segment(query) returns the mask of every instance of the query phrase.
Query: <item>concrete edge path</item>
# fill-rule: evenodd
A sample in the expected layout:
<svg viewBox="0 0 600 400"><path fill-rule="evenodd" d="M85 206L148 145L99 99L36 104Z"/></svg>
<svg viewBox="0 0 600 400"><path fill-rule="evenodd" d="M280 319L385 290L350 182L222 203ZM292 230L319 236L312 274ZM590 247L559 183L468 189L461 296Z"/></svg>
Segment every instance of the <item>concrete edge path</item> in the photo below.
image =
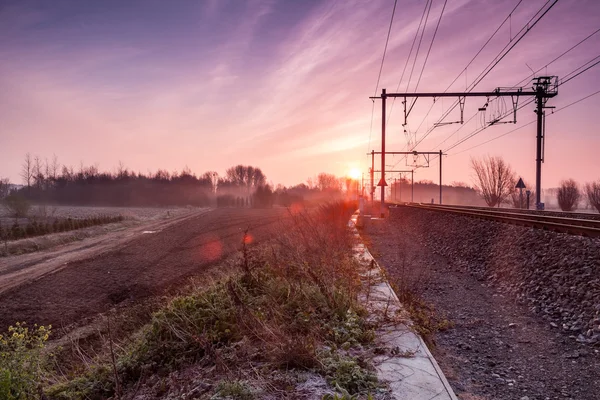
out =
<svg viewBox="0 0 600 400"><path fill-rule="evenodd" d="M377 371L377 375L380 380L388 383L391 390L392 398L400 400L458 400L447 380L422 338L410 328L412 324L395 293L385 278L382 270L364 244L356 227L359 212L355 212L349 224L358 243L354 247L355 255L360 262L371 267L365 275L369 282L369 290L363 299L373 319L383 323L376 333L377 354L372 361ZM367 219L371 216L362 216Z"/></svg>

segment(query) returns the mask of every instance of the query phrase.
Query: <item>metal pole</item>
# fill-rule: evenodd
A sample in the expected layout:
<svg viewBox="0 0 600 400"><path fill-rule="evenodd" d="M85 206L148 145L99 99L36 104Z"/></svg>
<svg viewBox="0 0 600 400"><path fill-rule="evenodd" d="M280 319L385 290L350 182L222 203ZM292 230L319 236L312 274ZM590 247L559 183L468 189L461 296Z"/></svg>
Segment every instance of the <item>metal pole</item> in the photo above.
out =
<svg viewBox="0 0 600 400"><path fill-rule="evenodd" d="M402 181L403 181L402 177L402 173L400 173L400 179L399 190L400 188L399 193L399 202L402 202Z"/></svg>
<svg viewBox="0 0 600 400"><path fill-rule="evenodd" d="M370 189L371 201L371 205L373 208L374 204L374 193L375 189L374 180L374 151L373 149L371 153L372 157L371 176L371 185Z"/></svg>
<svg viewBox="0 0 600 400"><path fill-rule="evenodd" d="M536 167L536 209L539 209L541 201L541 168L542 158L543 122L543 100L544 90L540 84L537 88L536 101L537 99L537 130Z"/></svg>
<svg viewBox="0 0 600 400"><path fill-rule="evenodd" d="M411 203L414 203L414 171L415 170L411 171Z"/></svg>
<svg viewBox="0 0 600 400"><path fill-rule="evenodd" d="M439 152L440 165L439 178L439 186L440 184L439 191L439 203L441 206L442 202L442 154L443 156L442 151L441 149Z"/></svg>
<svg viewBox="0 0 600 400"><path fill-rule="evenodd" d="M386 117L386 89L382 89L382 95L381 93L382 103L382 138L381 171L381 184L382 182L381 190L381 194L380 217L382 218L384 217L385 201L385 186L382 184L385 183L385 139Z"/></svg>
<svg viewBox="0 0 600 400"><path fill-rule="evenodd" d="M364 171L361 175L361 196L365 197L364 196Z"/></svg>

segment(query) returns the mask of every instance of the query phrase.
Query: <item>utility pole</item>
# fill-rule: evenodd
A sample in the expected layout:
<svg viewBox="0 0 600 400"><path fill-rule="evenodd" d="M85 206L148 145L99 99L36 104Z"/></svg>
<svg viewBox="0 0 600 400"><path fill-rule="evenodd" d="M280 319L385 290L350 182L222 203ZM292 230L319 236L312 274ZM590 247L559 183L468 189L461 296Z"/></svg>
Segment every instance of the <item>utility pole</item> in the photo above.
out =
<svg viewBox="0 0 600 400"><path fill-rule="evenodd" d="M442 202L442 160L443 156L442 151L441 149L439 152L439 160L440 164L439 175L439 203L441 206Z"/></svg>
<svg viewBox="0 0 600 400"><path fill-rule="evenodd" d="M374 193L375 189L374 178L374 149L371 154L372 154L372 164L370 172L371 182L370 189L371 201L371 205L373 208L374 204Z"/></svg>
<svg viewBox="0 0 600 400"><path fill-rule="evenodd" d="M387 152L387 154L400 155L425 155L427 158L428 163L429 161L429 155L439 155L440 159L440 168L439 175L440 179L439 184L440 188L439 199L441 205L442 203L442 156L444 155L441 150L438 152L423 152L415 151L405 152L407 151L401 152L394 152L396 151ZM382 152L371 151L373 158L375 154L381 154ZM396 172L401 172L399 171L393 171ZM410 172L408 171L402 171L405 172Z"/></svg>
<svg viewBox="0 0 600 400"><path fill-rule="evenodd" d="M381 97L382 101L382 142L381 165L381 178L379 184L377 185L381 187L381 194L380 217L384 219L385 202L385 186L387 186L385 179L385 140L386 118L386 89L382 89L382 93Z"/></svg>
<svg viewBox="0 0 600 400"><path fill-rule="evenodd" d="M379 186L382 186L382 196L381 203L383 208L384 202L385 170L385 117L386 99L399 97L404 99L404 124L407 125L407 119L415 104L417 98L422 97L438 98L443 97L457 97L460 109L460 120L453 122L442 122L438 125L454 123L464 123L464 108L467 97L488 97L488 104L490 98L511 97L513 108L513 121L499 121L505 117L497 118L488 122L488 126L501 123L516 123L516 117L519 98L523 96L535 96L537 104L537 135L536 158L536 205L538 209L543 208L541 201L541 164L544 160L544 111L547 100L558 94L558 76L545 76L535 78L533 91L525 91L521 88L498 88L489 92L458 92L416 93L388 93L383 89L380 97L370 97L370 99L382 99L382 148L380 154L382 154L382 178ZM440 205L442 201L441 174L441 157L440 160ZM415 100L407 111L407 98L414 98ZM487 104L479 110L485 112Z"/></svg>
<svg viewBox="0 0 600 400"><path fill-rule="evenodd" d="M386 172L393 173L411 173L411 202L414 202L414 170L389 170ZM380 170L376 170L372 172L381 172ZM393 152L388 152L388 154L393 154Z"/></svg>

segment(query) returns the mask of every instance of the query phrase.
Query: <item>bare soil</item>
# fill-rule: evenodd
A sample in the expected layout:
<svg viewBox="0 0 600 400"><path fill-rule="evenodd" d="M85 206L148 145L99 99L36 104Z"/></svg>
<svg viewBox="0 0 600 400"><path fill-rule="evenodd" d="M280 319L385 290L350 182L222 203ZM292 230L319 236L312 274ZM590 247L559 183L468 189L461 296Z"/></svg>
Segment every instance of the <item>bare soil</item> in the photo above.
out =
<svg viewBox="0 0 600 400"><path fill-rule="evenodd" d="M244 230L248 228L253 241L261 241L269 238L273 234L272 225L286 215L287 211L282 208L264 209L238 209L229 208L202 211L168 221L158 221L155 226L141 226L136 229L112 234L38 253L0 259L0 332L19 320L32 324L51 324L56 327L80 323L123 302L139 302L185 283L187 278L203 273L208 267L237 251L241 244Z"/></svg>
<svg viewBox="0 0 600 400"><path fill-rule="evenodd" d="M460 260L449 259L438 254L422 240L423 235L432 235L427 226L410 226L400 220L371 221L365 230L375 257L387 271L391 280L406 286L408 281L423 299L434 306L437 313L447 317L453 325L451 329L435 334L432 352L459 398L468 400L501 399L531 400L536 399L598 399L600 391L600 355L597 347L579 343L559 326L553 325L490 281L461 267Z"/></svg>

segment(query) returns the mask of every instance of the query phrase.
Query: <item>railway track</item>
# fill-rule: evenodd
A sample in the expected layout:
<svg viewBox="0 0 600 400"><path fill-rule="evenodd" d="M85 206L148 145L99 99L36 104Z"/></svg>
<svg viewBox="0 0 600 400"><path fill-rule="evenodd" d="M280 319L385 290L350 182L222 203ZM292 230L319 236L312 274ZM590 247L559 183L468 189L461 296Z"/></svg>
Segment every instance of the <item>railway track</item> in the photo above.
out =
<svg viewBox="0 0 600 400"><path fill-rule="evenodd" d="M538 213L527 213L516 210L505 211L496 209L478 207L419 204L411 203L402 206L450 213L474 218L485 219L505 223L536 228L537 229L548 230L576 235L595 237L600 237L600 220L579 218L577 214L570 214L574 217L555 216L551 216Z"/></svg>

